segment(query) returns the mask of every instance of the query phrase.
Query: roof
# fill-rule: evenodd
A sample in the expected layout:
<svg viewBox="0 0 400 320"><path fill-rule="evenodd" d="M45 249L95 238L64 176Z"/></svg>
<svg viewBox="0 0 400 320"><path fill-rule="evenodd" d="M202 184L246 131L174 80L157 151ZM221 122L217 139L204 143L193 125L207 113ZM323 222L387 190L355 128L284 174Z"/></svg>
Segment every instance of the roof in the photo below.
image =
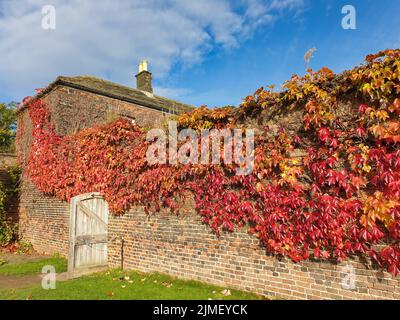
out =
<svg viewBox="0 0 400 320"><path fill-rule="evenodd" d="M186 104L181 103L176 101L139 90L118 84L105 80L91 76L77 76L73 77L59 76L58 78L38 94L35 98L39 98L47 94L57 86L62 85L86 91L116 99L167 112L177 114L195 109L194 107Z"/></svg>

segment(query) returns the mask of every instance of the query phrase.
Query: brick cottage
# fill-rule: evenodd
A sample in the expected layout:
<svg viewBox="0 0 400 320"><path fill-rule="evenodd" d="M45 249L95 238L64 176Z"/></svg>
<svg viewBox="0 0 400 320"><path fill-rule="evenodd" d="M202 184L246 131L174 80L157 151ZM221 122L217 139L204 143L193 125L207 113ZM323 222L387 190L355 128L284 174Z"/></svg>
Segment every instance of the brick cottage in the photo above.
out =
<svg viewBox="0 0 400 320"><path fill-rule="evenodd" d="M182 212L178 216L165 211L148 216L140 206L121 216L108 215L102 212L107 244L102 246L109 267L120 267L147 272L162 272L181 278L198 280L218 285L250 291L265 295L291 299L400 299L400 283L388 273L376 269L370 262L354 258L340 264L332 262L306 261L296 264L286 259L281 259L268 255L255 237L250 235L244 230L223 234L219 237L212 233L209 227L202 224L194 209L193 201L187 201ZM157 127L169 113L176 114L192 109L190 106L157 96L152 93L151 74L143 63L137 75L137 90L92 77L59 77L37 96L45 101L51 109L51 121L59 134L67 135L97 123L101 123L117 117L125 117L145 127ZM71 204L43 194L27 179L23 177L19 212L20 234L23 239L31 242L36 250L48 253L60 253L71 258L71 213ZM19 147L25 161L31 141L29 116L27 110L21 109L18 122L26 128L21 138ZM355 287L344 285L349 267L355 271ZM294 114L292 118L280 119L281 123L299 121ZM91 204L91 211L97 207ZM82 240L81 245L89 243ZM86 236L85 241L92 239Z"/></svg>

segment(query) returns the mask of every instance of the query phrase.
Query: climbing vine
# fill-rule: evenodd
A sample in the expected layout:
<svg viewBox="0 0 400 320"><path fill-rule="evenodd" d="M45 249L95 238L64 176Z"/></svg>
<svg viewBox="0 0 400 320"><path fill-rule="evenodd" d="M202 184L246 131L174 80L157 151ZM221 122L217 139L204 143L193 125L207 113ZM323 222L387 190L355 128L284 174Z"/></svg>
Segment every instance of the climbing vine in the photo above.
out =
<svg viewBox="0 0 400 320"><path fill-rule="evenodd" d="M148 210L158 210L163 206L178 211L188 192L193 194L196 209L203 221L217 233L246 226L272 254L290 257L294 261L312 258L342 261L352 255L368 255L375 263L397 276L400 265L399 237L400 233L400 50L388 50L367 57L364 64L337 76L326 67L316 72L310 70L304 77L294 76L285 83L281 91L275 91L273 86L260 89L245 99L240 108L229 107L211 110L203 107L179 116L178 126L195 129L258 125L254 151L255 163L253 172L246 176L235 175L233 165L149 165L146 160L147 143L143 129L123 119L104 125L98 125L64 137L57 135L51 123L49 110L43 101L29 98L26 103L33 126L33 142L31 146L26 173L39 190L66 200L75 195L95 190L102 193L115 214L121 214L133 206L142 205ZM265 123L300 112L301 116L295 127L279 127L277 120L272 127Z"/></svg>

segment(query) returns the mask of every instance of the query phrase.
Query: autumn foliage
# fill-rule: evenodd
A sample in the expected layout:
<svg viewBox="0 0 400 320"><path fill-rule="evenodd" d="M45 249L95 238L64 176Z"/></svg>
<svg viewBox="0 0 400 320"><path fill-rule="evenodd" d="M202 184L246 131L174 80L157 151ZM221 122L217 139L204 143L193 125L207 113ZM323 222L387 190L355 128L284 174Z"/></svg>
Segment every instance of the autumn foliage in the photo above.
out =
<svg viewBox="0 0 400 320"><path fill-rule="evenodd" d="M285 83L282 91L274 91L273 87L257 90L254 95L247 97L239 108L208 109L204 107L179 116L178 122L181 127L190 127L195 129L243 126L255 119L298 111L303 115L296 131L283 127L276 129L261 125L255 143L255 166L251 175L235 176L233 165L148 165L145 157L148 144L143 130L130 122L121 119L112 123L83 130L75 135L62 137L57 135L49 120L49 110L41 100L33 99L26 102L33 125L33 138L26 173L40 190L65 200L84 192L100 191L109 203L112 212L120 214L137 204L154 211L165 205L177 212L185 194L190 192L194 195L196 209L203 221L217 233L246 226L272 254L290 257L294 261L312 258L342 261L352 255L367 255L380 266L397 276L400 266L400 120L400 50L388 50L367 57L365 64L336 76L327 67L317 72L310 71L303 77L295 76Z"/></svg>

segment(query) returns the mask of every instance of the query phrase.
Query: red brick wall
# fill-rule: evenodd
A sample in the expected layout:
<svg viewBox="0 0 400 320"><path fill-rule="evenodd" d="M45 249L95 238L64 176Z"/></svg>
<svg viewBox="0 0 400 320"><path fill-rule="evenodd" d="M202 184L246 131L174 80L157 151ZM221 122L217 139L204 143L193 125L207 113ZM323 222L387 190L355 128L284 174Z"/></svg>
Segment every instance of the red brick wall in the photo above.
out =
<svg viewBox="0 0 400 320"><path fill-rule="evenodd" d="M154 271L166 273L182 278L199 280L210 283L254 292L264 295L290 299L400 299L400 277L396 280L390 274L373 269L369 262L361 263L357 258L338 265L327 262L315 262L307 261L297 264L285 259L281 260L267 255L254 236L248 235L245 230L224 234L219 238L210 232L210 228L200 222L200 218L189 207L185 214L179 216L159 213L149 217L139 208L123 216L109 217L109 264L113 267L119 267L121 250L120 237L123 236L125 241L124 252L124 264L126 268L147 272ZM356 290L346 290L342 288L343 268L347 264L353 266L355 270Z"/></svg>
<svg viewBox="0 0 400 320"><path fill-rule="evenodd" d="M222 286L250 291L265 295L288 299L400 299L400 276L396 280L389 274L373 267L369 261L362 262L357 258L338 264L327 262L306 261L296 264L284 259L280 260L267 254L255 237L247 234L245 229L231 233L224 234L219 238L214 235L208 226L202 224L198 215L193 212L192 206L188 204L185 211L178 216L168 213L157 213L148 217L141 208L135 208L123 216L109 216L109 267L119 267L121 262L121 237L124 237L124 268L147 272L155 271L169 274L181 278L198 280ZM35 249L41 252L52 253L59 252L66 256L68 252L69 215L69 204L43 195L31 184L25 182L21 198L21 216L20 227L23 238L33 244ZM356 290L343 290L341 283L344 275L341 268L347 264L353 266L355 270Z"/></svg>
<svg viewBox="0 0 400 320"><path fill-rule="evenodd" d="M10 166L15 165L16 163L16 157L14 154L4 153L0 153L0 183L6 184L9 180L9 177L7 171L7 167Z"/></svg>
<svg viewBox="0 0 400 320"><path fill-rule="evenodd" d="M65 202L49 196L43 195L33 184L26 180L24 180L21 187L20 197L19 218L19 226L20 238L33 244L34 249L39 252L48 254L59 253L66 255L68 254L69 246L69 204Z"/></svg>
<svg viewBox="0 0 400 320"><path fill-rule="evenodd" d="M64 86L58 86L42 98L50 108L51 114L51 121L55 126L56 131L62 135L70 134L95 124L113 120L121 116L127 116L135 119L136 123L144 127L160 125L164 118L163 112L111 98ZM68 204L43 195L35 189L27 179L23 177L19 209L20 236L27 241L31 242L37 250L49 253L58 252L67 254L68 237L69 209ZM31 142L31 133L32 125L26 108L18 116L18 126L22 128L22 133L17 148L22 162L26 162Z"/></svg>
<svg viewBox="0 0 400 320"><path fill-rule="evenodd" d="M8 166L11 166L16 164L16 155L12 153L0 153L0 168L2 169Z"/></svg>
<svg viewBox="0 0 400 320"><path fill-rule="evenodd" d="M73 89L65 86L58 86L41 99L47 103L51 110L51 121L55 126L57 133L64 135L74 133L84 128L90 127L96 124L114 120L122 116L130 119L134 119L137 124L143 127L157 127L164 121L165 116L161 111L103 96L77 89ZM22 128L22 134L16 151L23 157L19 160L26 160L31 141L31 121L26 108L18 115L18 126Z"/></svg>
<svg viewBox="0 0 400 320"><path fill-rule="evenodd" d="M236 288L284 298L303 299L400 299L400 277L396 279L386 272L382 272L375 268L367 261L362 262L356 259L340 264L325 262L306 261L298 264L268 256L255 237L247 234L245 230L223 235L218 239L211 231L209 227L201 224L199 217L194 213L193 206L188 204L185 213L179 216L159 213L149 217L139 207L120 217L112 216L109 220L109 263L111 267L120 266L121 235L125 240L125 267L142 271L155 271L167 273L182 278L199 280L223 286ZM35 250L51 253L58 252L66 255L68 251L69 215L69 204L43 195L25 179L21 191L20 214L20 230L22 238L33 243ZM109 110L130 111L138 120L138 124L154 126L161 113L145 108L134 108L130 105L110 98L96 96L79 90L58 87L45 98L52 106L52 119L59 133L69 133L106 119ZM341 287L342 276L341 269L346 263L354 267L356 275L356 290L346 290ZM75 104L83 108L72 108Z"/></svg>
<svg viewBox="0 0 400 320"><path fill-rule="evenodd" d="M51 107L51 120L54 124L58 133L63 135L76 132L84 128L93 126L94 124L112 120L121 116L125 116L135 119L136 123L144 127L151 127L158 126L162 121L164 117L162 112L157 110L122 101L117 99L107 97L95 94L85 91L62 86L58 86L42 99Z"/></svg>
<svg viewBox="0 0 400 320"><path fill-rule="evenodd" d="M9 173L7 171L7 167L16 165L16 155L11 153L0 153L0 183L7 185L10 181ZM6 218L7 222L12 223L18 223L18 213L19 195L14 195L16 196L11 197L6 201L5 206Z"/></svg>

